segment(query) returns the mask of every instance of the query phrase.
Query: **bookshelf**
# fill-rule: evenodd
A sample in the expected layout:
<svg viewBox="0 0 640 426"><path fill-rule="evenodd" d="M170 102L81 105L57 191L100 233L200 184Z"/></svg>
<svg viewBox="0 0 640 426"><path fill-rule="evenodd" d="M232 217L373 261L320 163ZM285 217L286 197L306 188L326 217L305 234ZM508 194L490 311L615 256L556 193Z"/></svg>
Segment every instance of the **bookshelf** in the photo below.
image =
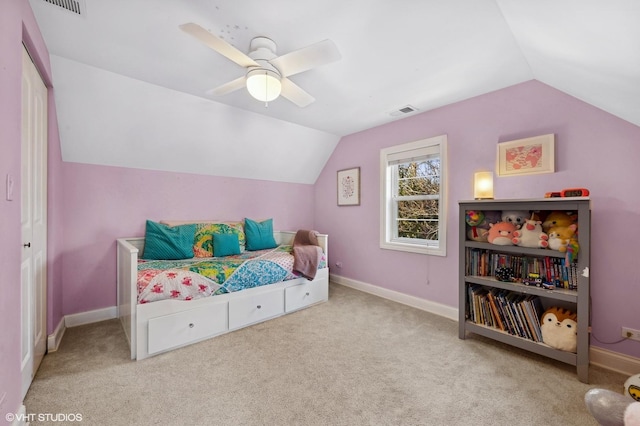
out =
<svg viewBox="0 0 640 426"><path fill-rule="evenodd" d="M459 201L459 339L465 339L468 333L473 333L541 355L576 367L578 379L584 383L588 383L589 354L589 330L590 322L589 305L590 225L591 219L590 199L586 197L510 200L479 200ZM467 237L465 214L469 210L494 211L521 210L542 212L569 211L577 213L579 251L576 263L566 268L565 253L549 249L494 245L486 242L471 241ZM531 313L536 310L540 313L553 306L563 307L577 313L577 349L575 353L555 349L541 342L532 320L536 315ZM505 260L525 269L542 263L544 275L549 267L550 277L559 274L562 279L559 286L550 289L513 282L497 280L493 274L495 266L504 264ZM507 316L492 315L498 311Z"/></svg>

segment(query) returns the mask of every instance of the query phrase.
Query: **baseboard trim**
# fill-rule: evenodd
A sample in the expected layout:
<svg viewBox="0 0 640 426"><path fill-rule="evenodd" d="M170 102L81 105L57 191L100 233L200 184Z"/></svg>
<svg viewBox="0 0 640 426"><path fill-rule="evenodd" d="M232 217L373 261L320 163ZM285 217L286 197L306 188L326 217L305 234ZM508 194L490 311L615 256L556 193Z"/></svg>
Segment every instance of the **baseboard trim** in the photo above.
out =
<svg viewBox="0 0 640 426"><path fill-rule="evenodd" d="M65 316L65 328L73 327L93 323L111 319L117 318L117 306L112 307L104 308Z"/></svg>
<svg viewBox="0 0 640 426"><path fill-rule="evenodd" d="M598 347L590 346L590 364L630 376L640 372L640 358L637 358Z"/></svg>
<svg viewBox="0 0 640 426"><path fill-rule="evenodd" d="M409 295L370 284L336 275L330 273L330 281L334 282L337 284L352 288L409 306L447 318L458 321L458 309L435 302Z"/></svg>
<svg viewBox="0 0 640 426"><path fill-rule="evenodd" d="M458 309L420 298L359 281L343 277L338 275L330 274L330 280L335 283L371 294L406 305L458 321ZM591 365L598 366L616 372L630 376L640 372L640 359L623 354L604 349L598 347L590 346L589 357Z"/></svg>
<svg viewBox="0 0 640 426"><path fill-rule="evenodd" d="M10 424L13 426L25 426L29 425L28 418L26 411L26 406L22 403L17 411L17 412L13 413L13 422Z"/></svg>
<svg viewBox="0 0 640 426"><path fill-rule="evenodd" d="M47 352L54 352L58 350L60 344L66 330L65 322L65 318L63 317L58 324L58 325L52 334L48 336L47 347Z"/></svg>

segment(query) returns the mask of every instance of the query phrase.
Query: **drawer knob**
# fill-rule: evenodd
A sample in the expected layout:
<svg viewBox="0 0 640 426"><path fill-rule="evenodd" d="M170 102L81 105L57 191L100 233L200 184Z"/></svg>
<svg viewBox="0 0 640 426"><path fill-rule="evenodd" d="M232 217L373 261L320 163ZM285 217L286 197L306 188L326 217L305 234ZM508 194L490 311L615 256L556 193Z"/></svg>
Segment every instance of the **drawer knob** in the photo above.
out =
<svg viewBox="0 0 640 426"><path fill-rule="evenodd" d="M261 309L261 305L257 305L257 309Z"/></svg>
<svg viewBox="0 0 640 426"><path fill-rule="evenodd" d="M194 328L194 324L192 323L190 323L189 326L189 328Z"/></svg>
<svg viewBox="0 0 640 426"><path fill-rule="evenodd" d="M311 294L308 292L307 291L306 296L309 296Z"/></svg>

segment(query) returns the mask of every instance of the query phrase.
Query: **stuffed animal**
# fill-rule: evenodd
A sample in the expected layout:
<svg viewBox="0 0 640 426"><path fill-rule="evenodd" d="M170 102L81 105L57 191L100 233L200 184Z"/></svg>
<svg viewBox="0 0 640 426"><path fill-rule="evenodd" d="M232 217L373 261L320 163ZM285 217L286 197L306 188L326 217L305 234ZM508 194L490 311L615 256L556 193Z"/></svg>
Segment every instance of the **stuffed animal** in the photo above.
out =
<svg viewBox="0 0 640 426"><path fill-rule="evenodd" d="M512 244L523 247L544 248L548 247L548 235L542 231L541 221L532 219L526 219L524 226L520 229L513 232Z"/></svg>
<svg viewBox="0 0 640 426"><path fill-rule="evenodd" d="M519 230L529 216L529 211L502 211L501 220L504 222L508 222L513 224L517 227L515 228Z"/></svg>
<svg viewBox="0 0 640 426"><path fill-rule="evenodd" d="M624 426L640 426L640 402L635 402L626 407L624 414Z"/></svg>
<svg viewBox="0 0 640 426"><path fill-rule="evenodd" d="M513 234L516 230L515 224L508 222L499 222L495 224L490 224L490 228L488 232L488 242L492 244L499 245L512 245Z"/></svg>
<svg viewBox="0 0 640 426"><path fill-rule="evenodd" d="M585 402L589 411L598 423L599 425L620 426L640 426L640 402L632 402L625 396L619 393L604 389L594 388L588 391L585 395Z"/></svg>
<svg viewBox="0 0 640 426"><path fill-rule="evenodd" d="M574 244L578 244L574 237L577 228L577 224L572 224L568 226L556 226L550 229L548 233L548 241L549 245L548 248L562 252L566 252L569 244L574 239Z"/></svg>
<svg viewBox="0 0 640 426"><path fill-rule="evenodd" d="M632 376L627 379L624 385L625 389L625 394L629 396L636 401L640 401L640 373Z"/></svg>
<svg viewBox="0 0 640 426"><path fill-rule="evenodd" d="M469 210L471 211L466 211L465 220L467 224L467 236L468 240L486 242L488 237L488 233L491 223L496 223L500 221L500 211L485 211Z"/></svg>
<svg viewBox="0 0 640 426"><path fill-rule="evenodd" d="M552 211L545 219L542 225L543 229L546 233L550 232L550 229L555 227L562 226L568 226L577 222L577 215L571 212L559 211Z"/></svg>
<svg viewBox="0 0 640 426"><path fill-rule="evenodd" d="M543 314L541 322L541 332L544 343L554 348L561 350L575 353L577 348L577 315L570 311L562 308L552 307Z"/></svg>
<svg viewBox="0 0 640 426"><path fill-rule="evenodd" d="M467 239L474 241L486 241L486 228L479 228L485 221L485 216L483 212L478 210L469 210L465 212L465 219L467 226Z"/></svg>

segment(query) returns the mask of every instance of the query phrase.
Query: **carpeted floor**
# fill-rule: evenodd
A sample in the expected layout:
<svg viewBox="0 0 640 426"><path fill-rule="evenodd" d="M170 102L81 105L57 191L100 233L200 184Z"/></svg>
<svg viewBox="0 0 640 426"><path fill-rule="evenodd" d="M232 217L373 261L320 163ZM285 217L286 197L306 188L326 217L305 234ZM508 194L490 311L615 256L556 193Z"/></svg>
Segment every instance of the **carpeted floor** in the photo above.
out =
<svg viewBox="0 0 640 426"><path fill-rule="evenodd" d="M329 302L197 344L138 362L129 360L129 350L120 322L113 320L67 329L59 350L46 356L24 402L28 413L79 413L85 425L566 425L597 425L584 405L585 391L595 387L621 391L626 377L595 367L590 368L590 385L579 383L573 367L473 335L464 340L459 340L456 322L345 287L331 283ZM46 424L37 420L32 425Z"/></svg>

